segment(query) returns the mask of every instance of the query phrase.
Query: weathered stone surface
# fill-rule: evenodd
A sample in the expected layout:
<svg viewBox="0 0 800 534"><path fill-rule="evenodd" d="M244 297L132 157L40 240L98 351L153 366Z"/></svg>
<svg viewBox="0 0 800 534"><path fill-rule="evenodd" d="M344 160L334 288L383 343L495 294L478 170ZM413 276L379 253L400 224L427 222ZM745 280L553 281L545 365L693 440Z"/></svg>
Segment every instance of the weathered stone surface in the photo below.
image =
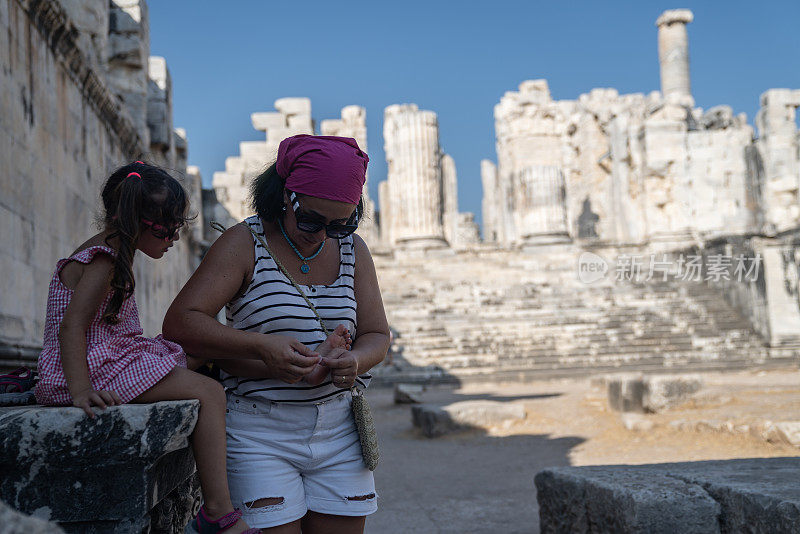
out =
<svg viewBox="0 0 800 534"><path fill-rule="evenodd" d="M543 534L596 532L672 534L679 532L689 534L716 533L720 506L700 488L665 476L652 481L643 478L638 471L629 471L622 469L587 467L580 471L572 471L567 468L554 468L540 472L535 478L540 514L540 529Z"/></svg>
<svg viewBox="0 0 800 534"><path fill-rule="evenodd" d="M615 410L625 412L640 412L655 413L685 401L702 388L702 381L698 376L686 375L626 375L608 378L607 383L608 399L610 407Z"/></svg>
<svg viewBox="0 0 800 534"><path fill-rule="evenodd" d="M0 503L0 529L5 534L63 534L64 531L56 524L36 517L32 517L21 513L11 508L1 500Z"/></svg>
<svg viewBox="0 0 800 534"><path fill-rule="evenodd" d="M421 395L425 390L425 386L417 384L409 384L397 383L394 388L394 400L395 404L416 404L421 403Z"/></svg>
<svg viewBox="0 0 800 534"><path fill-rule="evenodd" d="M540 513L541 533L567 532L572 533L603 532L634 533L724 533L743 532L772 533L800 533L800 487L797 483L800 472L800 458L770 458L632 466L572 467L546 469L535 476Z"/></svg>
<svg viewBox="0 0 800 534"><path fill-rule="evenodd" d="M4 475L0 483L0 498L22 512L57 522L68 532L140 532L151 524L151 511L155 508L156 524L164 525L183 522L197 505L197 486L193 482L195 467L188 440L196 422L199 405L195 400L114 407L103 411L96 409L97 418L91 419L77 408L33 407L0 409L0 468Z"/></svg>
<svg viewBox="0 0 800 534"><path fill-rule="evenodd" d="M449 433L472 428L485 428L524 419L525 415L524 405L517 403L508 403L480 400L482 401L467 401L459 402L443 407L432 405L416 405L412 407L412 419L414 426L420 429L426 437L435 437Z"/></svg>

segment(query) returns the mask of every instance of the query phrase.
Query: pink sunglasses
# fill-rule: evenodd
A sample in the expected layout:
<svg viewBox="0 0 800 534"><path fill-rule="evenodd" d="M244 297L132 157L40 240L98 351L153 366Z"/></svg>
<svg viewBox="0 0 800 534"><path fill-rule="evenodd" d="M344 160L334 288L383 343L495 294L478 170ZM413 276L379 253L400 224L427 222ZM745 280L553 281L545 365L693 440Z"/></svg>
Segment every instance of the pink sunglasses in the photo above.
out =
<svg viewBox="0 0 800 534"><path fill-rule="evenodd" d="M168 228L146 219L141 219L141 222L150 228L153 235L158 238L166 241L170 241L174 240L183 224L180 224L174 227Z"/></svg>

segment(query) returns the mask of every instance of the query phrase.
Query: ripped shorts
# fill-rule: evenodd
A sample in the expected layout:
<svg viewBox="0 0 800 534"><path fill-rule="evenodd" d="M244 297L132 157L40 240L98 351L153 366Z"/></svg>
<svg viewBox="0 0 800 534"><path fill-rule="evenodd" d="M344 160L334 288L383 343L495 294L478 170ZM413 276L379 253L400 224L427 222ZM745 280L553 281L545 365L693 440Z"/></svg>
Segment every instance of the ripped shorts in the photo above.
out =
<svg viewBox="0 0 800 534"><path fill-rule="evenodd" d="M364 466L358 436L351 412L351 396L348 390L320 404L290 404L256 400L228 393L226 421L227 431L227 470L232 504L242 510L245 521L253 528L266 528L286 524L303 517L308 510L327 514L347 516L364 516L377 511L377 496L372 472ZM272 498L281 504L254 505L255 501Z"/></svg>

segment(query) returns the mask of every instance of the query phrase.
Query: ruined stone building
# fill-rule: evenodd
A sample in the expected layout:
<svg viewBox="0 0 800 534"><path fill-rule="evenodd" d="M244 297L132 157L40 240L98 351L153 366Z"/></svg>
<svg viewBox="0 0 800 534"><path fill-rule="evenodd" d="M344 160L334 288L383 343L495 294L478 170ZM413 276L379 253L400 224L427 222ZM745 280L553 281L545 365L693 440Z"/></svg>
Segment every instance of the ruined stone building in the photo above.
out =
<svg viewBox="0 0 800 534"><path fill-rule="evenodd" d="M492 376L508 379L626 370L655 371L666 368L725 369L756 365L784 365L800 359L800 198L800 137L796 121L800 90L771 89L763 93L754 129L727 105L698 109L691 95L687 25L694 19L690 10L667 10L656 20L661 92L621 95L615 89L595 89L575 100L553 100L546 80L528 80L504 95L494 109L497 161L481 161L483 242L448 256L437 253L436 245L447 238L449 178L439 176L452 164L439 154L436 115L407 105L387 108L384 129L389 176L380 191L382 237L393 247L375 260L394 337L394 367L377 371L388 376L455 381ZM591 284L580 279L581 262L588 257L607 269ZM750 278L734 275L735 260L755 267ZM638 260L642 277L618 268L626 257L629 266ZM701 266L695 278L686 277L687 257ZM647 270L659 261L664 273L653 277ZM412 256L403 250L414 245L426 250Z"/></svg>
<svg viewBox="0 0 800 534"><path fill-rule="evenodd" d="M762 108L757 117L758 140L743 114L735 115L729 106L721 105L705 110L694 107L690 84L687 25L694 17L689 10L665 11L657 20L661 92L621 95L614 89L594 89L575 100L553 100L545 80L524 81L516 91L506 93L495 107L497 165L487 160L482 164L484 237L486 241L508 246L572 240L599 245L628 245L664 242L664 246L705 240L724 235L779 232L798 225L798 145L794 111L800 102L800 92L780 89L767 90L761 97Z"/></svg>
<svg viewBox="0 0 800 534"><path fill-rule="evenodd" d="M0 48L0 162L0 224L3 229L0 263L0 358L6 366L35 360L41 347L48 287L57 259L67 256L96 230L101 185L116 167L138 158L166 167L185 182L195 214L202 209L200 176L196 168L187 171L187 135L172 124L172 89L165 58L150 56L148 10L145 0L112 0L108 2L43 0L36 2L13 0L0 3L0 31L9 38ZM159 333L164 312L198 263L202 235L199 224L191 225L165 258L156 262L138 254L135 268L137 301L146 333Z"/></svg>

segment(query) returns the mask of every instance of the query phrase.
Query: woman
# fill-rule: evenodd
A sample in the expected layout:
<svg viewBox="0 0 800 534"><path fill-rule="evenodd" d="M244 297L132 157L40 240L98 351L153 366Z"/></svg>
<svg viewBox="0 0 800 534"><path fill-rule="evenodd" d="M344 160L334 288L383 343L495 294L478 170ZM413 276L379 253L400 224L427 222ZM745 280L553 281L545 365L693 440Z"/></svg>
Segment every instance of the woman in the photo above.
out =
<svg viewBox="0 0 800 534"><path fill-rule="evenodd" d="M364 465L351 411L351 386L366 388L371 377L367 372L385 357L389 344L389 331L372 258L363 240L354 233L361 213L361 198L368 158L351 138L299 135L281 142L276 163L255 179L251 193L256 214L226 231L211 247L199 267L170 308L164 322L164 333L196 358L219 359L227 395L228 475L232 499L250 525L271 533L363 532L365 516L377 510L373 475ZM328 340L317 318L279 263L314 305L329 331L335 331ZM229 325L220 325L214 317L224 305Z"/></svg>

